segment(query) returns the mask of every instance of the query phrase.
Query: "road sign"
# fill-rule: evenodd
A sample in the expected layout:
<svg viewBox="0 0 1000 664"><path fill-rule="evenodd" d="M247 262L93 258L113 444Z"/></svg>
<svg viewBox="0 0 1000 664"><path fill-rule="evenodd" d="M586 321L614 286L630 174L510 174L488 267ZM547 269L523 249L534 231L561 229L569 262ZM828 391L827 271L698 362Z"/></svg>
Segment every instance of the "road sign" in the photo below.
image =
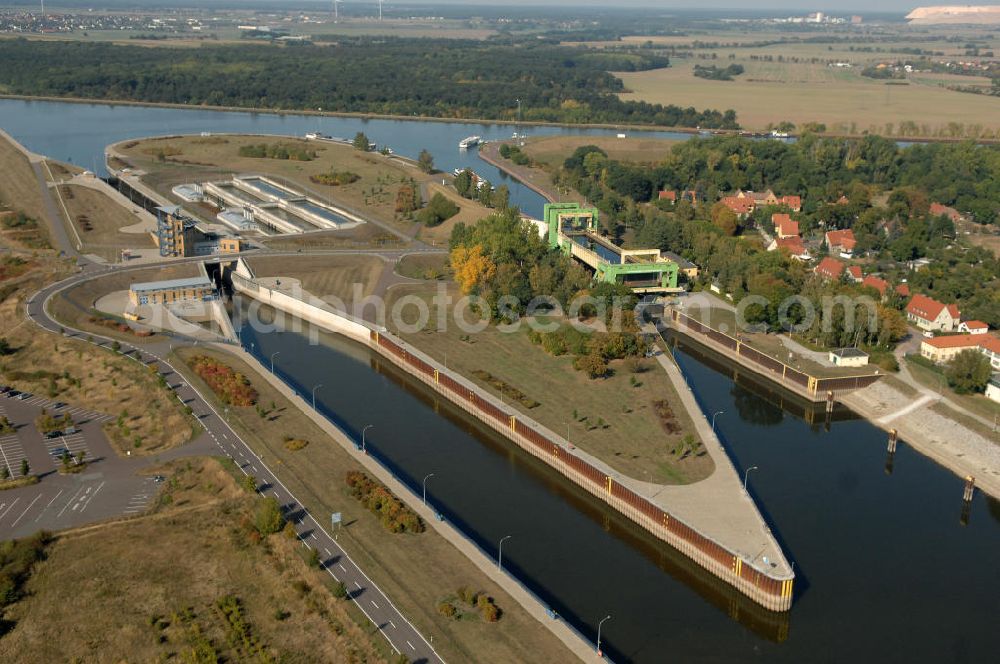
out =
<svg viewBox="0 0 1000 664"><path fill-rule="evenodd" d="M335 526L342 523L342 515L339 511L331 514L331 526Z"/></svg>

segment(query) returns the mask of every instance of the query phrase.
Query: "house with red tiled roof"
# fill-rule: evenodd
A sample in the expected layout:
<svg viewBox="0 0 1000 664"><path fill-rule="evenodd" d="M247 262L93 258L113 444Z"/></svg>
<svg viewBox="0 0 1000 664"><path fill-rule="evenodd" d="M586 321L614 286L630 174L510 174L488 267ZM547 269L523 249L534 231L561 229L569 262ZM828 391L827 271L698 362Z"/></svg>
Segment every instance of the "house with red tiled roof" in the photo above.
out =
<svg viewBox="0 0 1000 664"><path fill-rule="evenodd" d="M658 200L663 200L668 201L673 204L677 202L677 192L675 191L663 190L665 191L659 191L658 196Z"/></svg>
<svg viewBox="0 0 1000 664"><path fill-rule="evenodd" d="M850 203L849 199L844 195L842 195L835 203L835 204L840 205L849 205Z"/></svg>
<svg viewBox="0 0 1000 664"><path fill-rule="evenodd" d="M753 213L756 208L756 205L753 199L747 197L733 196L728 196L721 199L722 203L739 217L744 218Z"/></svg>
<svg viewBox="0 0 1000 664"><path fill-rule="evenodd" d="M956 304L945 304L921 294L915 294L907 305L906 309L907 319L921 329L943 331L948 332L955 331L960 322L960 312Z"/></svg>
<svg viewBox="0 0 1000 664"><path fill-rule="evenodd" d="M774 225L776 237L781 239L799 236L799 223L791 219L790 215L783 213L772 214L772 221Z"/></svg>
<svg viewBox="0 0 1000 664"><path fill-rule="evenodd" d="M880 296L885 297L889 287L889 283L883 279L873 275L868 275L863 278L861 283L863 287L871 288L877 291Z"/></svg>
<svg viewBox="0 0 1000 664"><path fill-rule="evenodd" d="M801 212L801 197L796 195L785 195L778 201L789 208L794 212Z"/></svg>
<svg viewBox="0 0 1000 664"><path fill-rule="evenodd" d="M834 280L839 280L843 274L846 266L844 262L832 257L824 257L814 270L815 274L825 279Z"/></svg>
<svg viewBox="0 0 1000 664"><path fill-rule="evenodd" d="M1000 339L993 335L975 335L980 341L979 343L981 352L990 360L991 366L994 370L1000 370Z"/></svg>
<svg viewBox="0 0 1000 664"><path fill-rule="evenodd" d="M856 245L856 241L852 229L828 231L825 235L825 242L831 254L838 254L845 258L851 258Z"/></svg>
<svg viewBox="0 0 1000 664"><path fill-rule="evenodd" d="M988 324L984 322L976 320L972 320L968 321L962 321L958 327L958 331L964 333L972 335L981 335L986 334L989 330Z"/></svg>
<svg viewBox="0 0 1000 664"><path fill-rule="evenodd" d="M908 284L903 283L898 285L894 289L896 293L905 298L907 298L910 296L911 292Z"/></svg>
<svg viewBox="0 0 1000 664"><path fill-rule="evenodd" d="M847 274L849 279L855 283L861 283L863 279L863 275L861 267L856 265L852 265L847 268Z"/></svg>
<svg viewBox="0 0 1000 664"><path fill-rule="evenodd" d="M811 260L811 256L805 246L801 237L797 236L778 238L773 239L767 248L767 251L783 250L788 252L791 257L800 261L806 261Z"/></svg>
<svg viewBox="0 0 1000 664"><path fill-rule="evenodd" d="M946 216L953 222L958 222L962 220L962 215L955 208L947 206L935 202L930 205L929 214L934 217L942 216Z"/></svg>

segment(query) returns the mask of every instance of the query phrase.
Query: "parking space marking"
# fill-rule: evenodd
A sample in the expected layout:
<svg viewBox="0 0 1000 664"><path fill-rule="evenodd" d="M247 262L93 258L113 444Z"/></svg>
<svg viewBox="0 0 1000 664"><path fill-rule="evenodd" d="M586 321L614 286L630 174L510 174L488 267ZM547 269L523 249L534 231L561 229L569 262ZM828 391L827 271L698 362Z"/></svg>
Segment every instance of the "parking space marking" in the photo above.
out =
<svg viewBox="0 0 1000 664"><path fill-rule="evenodd" d="M24 510L16 520L12 523L10 527L14 528L17 524L25 515L31 508L42 496L42 494L40 494L34 498Z"/></svg>
<svg viewBox="0 0 1000 664"><path fill-rule="evenodd" d="M22 459L28 458L20 444L16 434L0 437L0 457L4 466L9 470L11 479L20 476Z"/></svg>
<svg viewBox="0 0 1000 664"><path fill-rule="evenodd" d="M60 450L68 450L71 456L76 457L80 452L84 452L86 458L91 456L90 451L86 444L86 437L81 433L73 433L75 434L62 435L55 438L44 438L44 444L55 466L58 467L62 464L61 456L53 453Z"/></svg>
<svg viewBox="0 0 1000 664"><path fill-rule="evenodd" d="M12 502L0 516L1 521L6 515L13 507L15 505L20 501L20 496ZM0 509L3 509L3 504L0 504Z"/></svg>
<svg viewBox="0 0 1000 664"><path fill-rule="evenodd" d="M60 490L49 502L46 507L42 509L38 516L36 517L35 522L38 522L44 514L52 505L59 496L64 492L61 488Z"/></svg>

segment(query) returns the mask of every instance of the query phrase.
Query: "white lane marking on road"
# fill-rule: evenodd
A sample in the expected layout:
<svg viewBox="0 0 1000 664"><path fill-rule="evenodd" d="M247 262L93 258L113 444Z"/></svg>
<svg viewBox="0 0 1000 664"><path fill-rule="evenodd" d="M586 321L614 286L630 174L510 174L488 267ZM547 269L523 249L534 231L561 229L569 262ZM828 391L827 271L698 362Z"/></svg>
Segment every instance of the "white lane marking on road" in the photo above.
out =
<svg viewBox="0 0 1000 664"><path fill-rule="evenodd" d="M63 507L57 515L57 518L62 516L63 513L70 504L73 503L77 496L85 487L81 486L76 493L69 500Z"/></svg>
<svg viewBox="0 0 1000 664"><path fill-rule="evenodd" d="M371 604L377 609L379 609L379 608L375 601L373 600L371 600Z"/></svg>
<svg viewBox="0 0 1000 664"><path fill-rule="evenodd" d="M344 572L346 573L347 570L345 569L343 565L338 563L338 567Z"/></svg>
<svg viewBox="0 0 1000 664"><path fill-rule="evenodd" d="M63 492L62 488L50 501L43 510L39 514L37 518L36 516L35 522L38 522L47 510Z"/></svg>
<svg viewBox="0 0 1000 664"><path fill-rule="evenodd" d="M362 590L363 589L361 585L357 582L355 582L356 587L360 590Z"/></svg>
<svg viewBox="0 0 1000 664"><path fill-rule="evenodd" d="M389 623L393 629L397 629L397 628L393 621L391 620L390 619Z"/></svg>
<svg viewBox="0 0 1000 664"><path fill-rule="evenodd" d="M325 553L329 556L332 555L328 548L324 548Z"/></svg>
<svg viewBox="0 0 1000 664"><path fill-rule="evenodd" d="M23 518L28 511L42 496L40 493L25 509L17 519L11 524L11 528L15 527L19 521Z"/></svg>
<svg viewBox="0 0 1000 664"><path fill-rule="evenodd" d="M406 640L407 645L411 648L410 649L414 651L415 652L416 650L412 643L408 640Z"/></svg>
<svg viewBox="0 0 1000 664"><path fill-rule="evenodd" d="M312 539L318 541L318 540L315 534L311 534Z"/></svg>
<svg viewBox="0 0 1000 664"><path fill-rule="evenodd" d="M0 514L0 520L2 520L6 515L20 499L20 497L17 497L11 505L2 513L4 514Z"/></svg>
<svg viewBox="0 0 1000 664"><path fill-rule="evenodd" d="M90 503L97 494L105 484L103 480L100 485L96 489L85 501L80 511L82 513L88 507Z"/></svg>

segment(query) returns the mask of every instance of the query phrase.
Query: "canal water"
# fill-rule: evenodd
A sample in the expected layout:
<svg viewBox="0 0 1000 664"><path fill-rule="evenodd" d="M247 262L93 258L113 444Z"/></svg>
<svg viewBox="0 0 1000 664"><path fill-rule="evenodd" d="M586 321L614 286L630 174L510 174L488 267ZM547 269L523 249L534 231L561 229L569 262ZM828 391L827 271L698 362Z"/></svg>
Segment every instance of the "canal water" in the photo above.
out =
<svg viewBox="0 0 1000 664"><path fill-rule="evenodd" d="M750 488L797 569L796 601L789 614L775 615L758 608L672 551L401 373L366 348L339 337L321 334L318 346L293 331L255 335L249 328L243 338L261 359L281 350L276 369L304 395L321 382L316 404L356 437L367 423L370 450L416 491L429 472L428 498L444 515L492 556L504 535L504 565L548 606L593 641L598 620L610 614L602 632L605 649L616 662L844 661L993 662L1000 651L1000 571L1000 504L977 493L967 511L961 503L962 481L901 443L893 459L887 459L885 433L843 409L829 418L692 348L680 344L675 355L708 412L725 411L716 422L741 473L751 467ZM150 134L226 131L299 134L316 130L348 137L358 130L410 157L427 147L443 169L469 164L488 177L494 173L471 153L461 155L455 146L463 136L507 137L511 128L487 125L328 118L0 100L0 126L34 151L99 170L105 144ZM531 213L542 199L522 187L520 203ZM584 133L539 127L534 133Z"/></svg>
<svg viewBox="0 0 1000 664"><path fill-rule="evenodd" d="M275 370L304 397L318 384L317 408L357 439L367 424L367 449L419 495L422 478L431 473L427 499L491 557L504 535L504 567L587 638L594 640L597 621L610 614L601 635L608 654L617 662L712 661L990 661L1000 644L995 624L1000 612L1000 577L995 570L1000 544L1000 506L978 494L967 512L963 513L962 481L900 443L888 474L884 433L842 408L829 417L742 376L735 383L730 369L695 349L680 345L675 354L707 409L724 412L717 421L741 473L753 465L749 484L800 575L792 612L781 615L761 610L542 465L361 345L321 332L319 345L310 345L306 335L286 331L256 334L247 326L243 341L267 367L271 354L280 351Z"/></svg>
<svg viewBox="0 0 1000 664"><path fill-rule="evenodd" d="M515 126L484 123L351 118L167 108L6 99L0 99L0 127L32 151L106 175L103 155L106 145L124 140L164 134L197 134L201 132L275 134L301 136L314 131L351 140L359 130L380 146L390 146L397 154L416 159L422 149L429 149L439 170L450 172L457 168L471 168L497 186L506 183L511 191L511 201L527 214L541 218L544 198L477 157L477 149L460 150L457 143L465 137L479 135L485 140L510 139ZM615 135L619 130L547 126L521 128L527 135ZM642 136L686 140L691 134L665 131L641 131Z"/></svg>

